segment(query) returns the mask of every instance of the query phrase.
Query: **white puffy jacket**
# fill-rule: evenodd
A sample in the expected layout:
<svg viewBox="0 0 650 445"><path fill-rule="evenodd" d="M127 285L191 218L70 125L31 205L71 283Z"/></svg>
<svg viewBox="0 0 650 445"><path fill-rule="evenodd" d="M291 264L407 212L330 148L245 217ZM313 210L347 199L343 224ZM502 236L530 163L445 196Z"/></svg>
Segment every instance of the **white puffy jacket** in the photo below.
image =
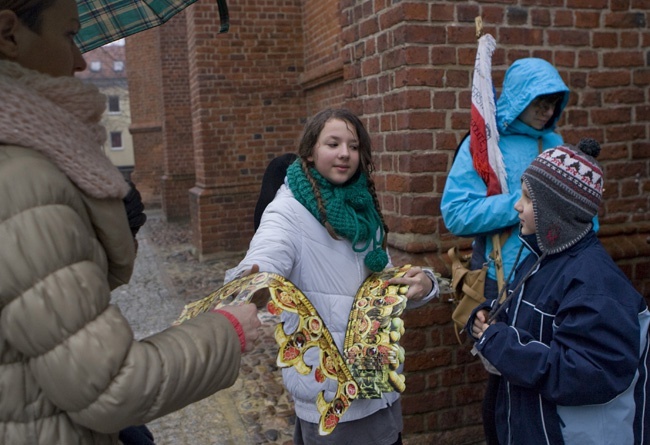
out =
<svg viewBox="0 0 650 445"><path fill-rule="evenodd" d="M288 279L304 293L320 315L331 333L338 348L342 352L348 318L356 292L371 272L363 263L366 252L354 253L350 241L343 238L335 240L311 213L296 200L285 182L265 211L245 257L237 267L226 272L226 281L230 281L257 264L260 271L276 273ZM325 400L331 400L336 390L336 381L328 379L322 384L315 381L314 374L318 359L318 352L314 347L305 353L305 363L313 368L309 375L301 375L293 367L283 369L284 384L294 399L296 415L307 422L318 423L320 416L315 403L318 393L324 390ZM342 417L341 422L356 420L367 416L394 403L399 397L398 392L391 392L378 399L356 399ZM285 323L285 332L294 332L298 323L298 316L283 311L281 318ZM434 287L429 295L417 302L409 303L409 307L419 306L437 295L437 287L434 280Z"/></svg>

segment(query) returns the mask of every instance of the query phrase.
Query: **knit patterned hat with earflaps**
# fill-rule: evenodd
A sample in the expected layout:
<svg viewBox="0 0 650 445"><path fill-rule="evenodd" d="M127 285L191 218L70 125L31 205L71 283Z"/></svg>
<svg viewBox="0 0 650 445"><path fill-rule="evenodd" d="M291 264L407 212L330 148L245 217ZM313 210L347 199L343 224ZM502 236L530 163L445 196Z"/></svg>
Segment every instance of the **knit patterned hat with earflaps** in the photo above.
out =
<svg viewBox="0 0 650 445"><path fill-rule="evenodd" d="M565 145L548 150L537 156L522 175L522 180L526 185L533 204L536 226L536 236L539 247L542 252L549 255L561 252L574 245L592 229L592 221L597 212L602 200L603 186L603 174L601 166L595 159L600 152L599 143L592 139L582 139L576 147Z"/></svg>

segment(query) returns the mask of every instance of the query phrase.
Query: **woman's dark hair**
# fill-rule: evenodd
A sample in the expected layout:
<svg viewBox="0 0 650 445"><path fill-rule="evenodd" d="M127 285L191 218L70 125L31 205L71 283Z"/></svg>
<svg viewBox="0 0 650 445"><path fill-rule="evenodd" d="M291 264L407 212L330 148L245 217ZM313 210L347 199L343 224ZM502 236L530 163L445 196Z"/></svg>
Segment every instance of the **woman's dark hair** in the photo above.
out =
<svg viewBox="0 0 650 445"><path fill-rule="evenodd" d="M40 32L42 13L46 10L54 5L57 0L5 0L0 7L0 9L5 9L13 11L23 24L33 31L36 32Z"/></svg>

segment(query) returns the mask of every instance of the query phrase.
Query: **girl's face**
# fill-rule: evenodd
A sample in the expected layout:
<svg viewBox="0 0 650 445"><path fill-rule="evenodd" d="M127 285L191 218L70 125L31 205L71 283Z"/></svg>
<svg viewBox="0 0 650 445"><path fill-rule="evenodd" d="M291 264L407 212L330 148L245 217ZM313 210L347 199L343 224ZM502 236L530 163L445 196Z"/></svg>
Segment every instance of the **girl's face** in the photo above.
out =
<svg viewBox="0 0 650 445"><path fill-rule="evenodd" d="M74 41L74 37L80 28L79 17L75 0L56 0L55 4L41 12L41 24L39 32L35 32L19 21L16 25L14 37L16 44L16 51L13 60L28 68L56 77L65 76L73 76L75 72L82 71L87 67L79 49Z"/></svg>
<svg viewBox="0 0 650 445"><path fill-rule="evenodd" d="M520 227L520 231L522 235L528 235L536 233L536 225L534 215L533 203L530 197L526 184L522 180L522 196L515 204L514 208L519 213Z"/></svg>
<svg viewBox="0 0 650 445"><path fill-rule="evenodd" d="M355 128L343 120L332 118L326 122L319 135L318 140L312 151L312 155L307 158L308 161L313 162L316 169L321 175L335 185L342 185L353 177L359 167L360 160L358 147L359 143Z"/></svg>
<svg viewBox="0 0 650 445"><path fill-rule="evenodd" d="M524 123L537 130L542 130L553 116L555 109L561 98L561 97L550 100L538 97L531 102L518 117Z"/></svg>

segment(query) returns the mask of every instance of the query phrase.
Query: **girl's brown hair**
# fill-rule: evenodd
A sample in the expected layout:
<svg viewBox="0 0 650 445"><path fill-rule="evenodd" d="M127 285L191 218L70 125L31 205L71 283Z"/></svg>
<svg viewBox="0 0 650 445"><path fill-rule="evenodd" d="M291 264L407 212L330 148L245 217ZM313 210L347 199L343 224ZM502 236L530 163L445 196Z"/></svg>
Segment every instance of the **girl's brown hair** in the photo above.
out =
<svg viewBox="0 0 650 445"><path fill-rule="evenodd" d="M338 239L334 230L327 220L327 215L317 183L311 174L310 169L315 164L307 159L312 156L321 132L328 121L332 119L339 119L354 127L358 140L358 149L360 161L358 174L365 174L367 179L369 191L373 199L375 207L384 228L385 234L382 248L386 246L388 228L383 217L376 192L375 185L370 174L375 170L371 150L372 146L370 136L360 119L349 110L341 108L329 108L319 112L310 119L306 125L298 146L298 153L303 171L310 182L319 210L323 224L333 238Z"/></svg>

